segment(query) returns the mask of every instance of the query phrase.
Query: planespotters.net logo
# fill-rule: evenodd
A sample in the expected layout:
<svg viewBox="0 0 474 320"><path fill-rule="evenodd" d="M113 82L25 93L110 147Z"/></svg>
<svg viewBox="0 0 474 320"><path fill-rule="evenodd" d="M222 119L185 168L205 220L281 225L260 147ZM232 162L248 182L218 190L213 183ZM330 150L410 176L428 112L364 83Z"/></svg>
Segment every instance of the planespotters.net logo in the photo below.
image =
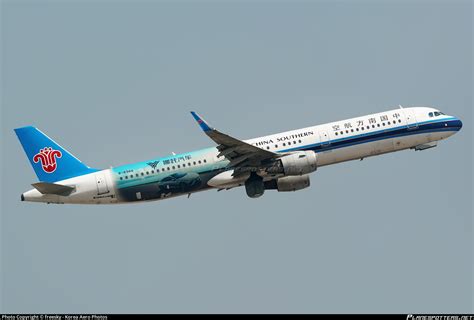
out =
<svg viewBox="0 0 474 320"><path fill-rule="evenodd" d="M51 173L55 171L57 167L57 163L56 158L60 158L63 156L62 155L61 151L52 149L51 147L46 147L42 149L33 157L34 164L35 163L41 162L42 168L46 173Z"/></svg>
<svg viewBox="0 0 474 320"><path fill-rule="evenodd" d="M83 314L15 314L17 315L9 314L11 315L1 314L1 320L108 320L109 316L107 315Z"/></svg>
<svg viewBox="0 0 474 320"><path fill-rule="evenodd" d="M474 316L470 315L414 315L411 314L407 315L406 320L474 320Z"/></svg>

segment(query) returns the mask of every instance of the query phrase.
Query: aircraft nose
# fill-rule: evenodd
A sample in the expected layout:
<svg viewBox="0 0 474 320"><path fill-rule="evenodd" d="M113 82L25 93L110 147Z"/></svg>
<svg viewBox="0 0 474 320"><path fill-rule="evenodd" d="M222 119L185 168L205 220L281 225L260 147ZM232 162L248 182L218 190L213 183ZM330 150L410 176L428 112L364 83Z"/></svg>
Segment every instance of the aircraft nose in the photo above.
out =
<svg viewBox="0 0 474 320"><path fill-rule="evenodd" d="M458 118L454 117L450 117L452 118L446 120L446 122L444 122L444 128L445 126L448 130L453 132L454 133L459 131L462 127L462 121Z"/></svg>
<svg viewBox="0 0 474 320"><path fill-rule="evenodd" d="M455 128L458 132L462 127L462 122L459 118L455 118L454 122L453 120L451 126Z"/></svg>

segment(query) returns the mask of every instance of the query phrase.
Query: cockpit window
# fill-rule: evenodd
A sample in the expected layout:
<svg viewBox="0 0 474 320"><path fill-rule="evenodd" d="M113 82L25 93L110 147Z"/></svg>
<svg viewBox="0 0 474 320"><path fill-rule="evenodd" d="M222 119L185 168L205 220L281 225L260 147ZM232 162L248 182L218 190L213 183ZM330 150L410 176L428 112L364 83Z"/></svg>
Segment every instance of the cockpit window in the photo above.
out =
<svg viewBox="0 0 474 320"><path fill-rule="evenodd" d="M431 112L429 113L429 117L435 117L443 115L446 115L442 112L436 111L435 112Z"/></svg>

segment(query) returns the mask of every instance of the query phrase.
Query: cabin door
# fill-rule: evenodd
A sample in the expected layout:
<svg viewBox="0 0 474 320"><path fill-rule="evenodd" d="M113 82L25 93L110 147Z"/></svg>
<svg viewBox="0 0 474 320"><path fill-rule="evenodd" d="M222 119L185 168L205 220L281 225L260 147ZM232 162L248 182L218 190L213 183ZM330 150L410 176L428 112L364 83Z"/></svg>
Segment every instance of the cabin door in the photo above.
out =
<svg viewBox="0 0 474 320"><path fill-rule="evenodd" d="M98 189L98 195L104 194L109 192L107 184L105 177L105 175L100 173L95 175L96 179L97 191Z"/></svg>
<svg viewBox="0 0 474 320"><path fill-rule="evenodd" d="M329 137L326 131L320 131L319 133L321 145L323 147L328 146L330 144Z"/></svg>
<svg viewBox="0 0 474 320"><path fill-rule="evenodd" d="M418 128L418 124L413 110L408 109L404 109L404 111L406 118L407 128L410 130Z"/></svg>

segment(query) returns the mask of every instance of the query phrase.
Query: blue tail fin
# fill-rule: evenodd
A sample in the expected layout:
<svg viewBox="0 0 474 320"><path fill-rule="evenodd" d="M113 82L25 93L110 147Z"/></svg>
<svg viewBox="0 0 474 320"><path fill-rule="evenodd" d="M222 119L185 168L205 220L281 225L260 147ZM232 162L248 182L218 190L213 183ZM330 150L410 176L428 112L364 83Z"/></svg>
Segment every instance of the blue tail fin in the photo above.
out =
<svg viewBox="0 0 474 320"><path fill-rule="evenodd" d="M35 127L29 126L14 129L30 162L39 180L46 182L54 182L98 171L97 169L93 169L88 167L46 135Z"/></svg>

